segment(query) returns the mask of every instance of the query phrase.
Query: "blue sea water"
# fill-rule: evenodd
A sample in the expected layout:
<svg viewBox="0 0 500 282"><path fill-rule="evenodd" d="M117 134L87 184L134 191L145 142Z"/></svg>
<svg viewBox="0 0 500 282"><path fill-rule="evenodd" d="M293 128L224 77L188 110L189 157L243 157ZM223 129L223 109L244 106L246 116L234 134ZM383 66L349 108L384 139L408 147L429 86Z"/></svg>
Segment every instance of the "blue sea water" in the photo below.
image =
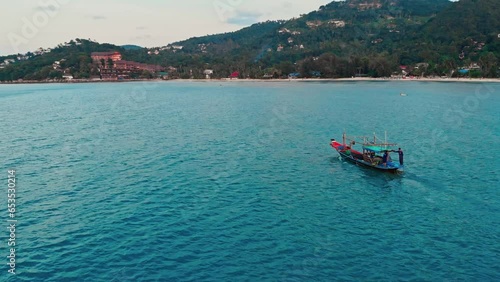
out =
<svg viewBox="0 0 500 282"><path fill-rule="evenodd" d="M146 83L0 85L1 155L5 188L0 200L4 204L3 225L7 226L7 169L16 169L17 184L16 275L8 274L8 228L1 232L2 281L500 281L500 84L488 83L378 82L311 82L255 83L150 82ZM343 130L352 135L388 134L388 141L399 143L405 152L406 173L397 176L371 171L341 161L329 145L330 138L340 138Z"/></svg>

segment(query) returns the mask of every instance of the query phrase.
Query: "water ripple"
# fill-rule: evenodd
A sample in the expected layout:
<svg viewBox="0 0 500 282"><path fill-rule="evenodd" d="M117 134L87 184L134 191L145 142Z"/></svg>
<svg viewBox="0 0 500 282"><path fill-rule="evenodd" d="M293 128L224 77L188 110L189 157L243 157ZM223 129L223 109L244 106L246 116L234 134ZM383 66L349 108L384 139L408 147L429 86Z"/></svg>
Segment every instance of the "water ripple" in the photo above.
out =
<svg viewBox="0 0 500 282"><path fill-rule="evenodd" d="M373 83L292 83L263 84L242 82L225 84L195 83L49 85L0 86L0 121L18 117L15 123L6 123L0 151L6 166L18 170L18 281L396 281L499 281L499 210L497 146L500 100L493 95L458 128L443 121L443 112L476 92L471 84ZM390 138L402 142L409 158L407 172L401 176L384 175L340 161L328 145L329 138L338 137L345 128L354 134L389 131ZM448 142L423 143L436 127L445 131ZM129 91L136 86L147 89L147 96L138 99ZM489 154L469 156L469 148ZM381 115L379 109L388 107L392 113ZM477 142L476 136L484 136L484 142ZM400 91L410 94L402 100Z"/></svg>

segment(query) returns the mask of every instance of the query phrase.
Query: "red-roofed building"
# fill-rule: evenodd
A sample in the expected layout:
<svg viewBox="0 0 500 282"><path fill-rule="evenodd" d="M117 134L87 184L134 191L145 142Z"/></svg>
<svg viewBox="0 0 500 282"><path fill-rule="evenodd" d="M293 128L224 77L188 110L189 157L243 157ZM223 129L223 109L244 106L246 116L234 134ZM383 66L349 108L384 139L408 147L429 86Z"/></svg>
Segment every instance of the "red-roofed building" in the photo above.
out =
<svg viewBox="0 0 500 282"><path fill-rule="evenodd" d="M236 71L232 73L232 74L228 77L232 79L233 78L239 78L239 72Z"/></svg>
<svg viewBox="0 0 500 282"><path fill-rule="evenodd" d="M144 70L148 71L153 72L163 71L165 69L163 67L156 65L147 64L130 61L120 60L114 62L114 66L112 66L116 69L123 70Z"/></svg>
<svg viewBox="0 0 500 282"><path fill-rule="evenodd" d="M100 70L101 78L107 80L112 80L132 78L136 78L141 76L144 71L147 71L151 73L159 72L165 70L161 66L122 60L122 55L118 52L93 52L91 55L94 64L97 64ZM108 63L112 59L112 64ZM104 59L105 64L102 64Z"/></svg>
<svg viewBox="0 0 500 282"><path fill-rule="evenodd" d="M91 53L92 60L95 62L101 62L101 60L105 60L106 62L110 59L113 61L119 61L122 59L122 55L118 52L95 52Z"/></svg>
<svg viewBox="0 0 500 282"><path fill-rule="evenodd" d="M113 62L113 66L105 65L101 70L101 75L102 79L110 80L125 79L135 77L139 77L143 71L147 71L151 73L161 72L165 69L160 66L135 62L131 61L120 60Z"/></svg>

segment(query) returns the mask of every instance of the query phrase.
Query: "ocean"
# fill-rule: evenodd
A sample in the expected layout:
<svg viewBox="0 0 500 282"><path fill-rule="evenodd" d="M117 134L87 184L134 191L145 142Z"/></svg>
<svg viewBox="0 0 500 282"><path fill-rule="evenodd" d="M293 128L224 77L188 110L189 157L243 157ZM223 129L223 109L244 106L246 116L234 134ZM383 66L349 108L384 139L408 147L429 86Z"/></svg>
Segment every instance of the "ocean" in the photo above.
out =
<svg viewBox="0 0 500 282"><path fill-rule="evenodd" d="M1 146L3 189L0 200L4 204L1 248L4 260L0 281L500 281L500 83L399 82L395 81L339 82L152 82L74 84L0 85ZM391 175L359 167L341 160L329 144L331 138L341 139L343 130L349 135L376 135L399 144L405 153L405 174ZM8 210L9 199L15 191L15 210ZM11 264L13 247L15 256L13 272Z"/></svg>

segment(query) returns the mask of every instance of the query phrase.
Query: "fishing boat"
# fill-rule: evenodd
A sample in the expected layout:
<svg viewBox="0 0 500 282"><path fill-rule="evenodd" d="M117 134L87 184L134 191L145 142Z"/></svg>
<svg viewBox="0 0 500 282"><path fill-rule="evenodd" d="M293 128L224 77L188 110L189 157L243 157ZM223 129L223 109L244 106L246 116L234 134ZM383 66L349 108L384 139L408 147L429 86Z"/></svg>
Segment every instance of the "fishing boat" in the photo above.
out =
<svg viewBox="0 0 500 282"><path fill-rule="evenodd" d="M383 142L378 139L374 133L373 139L365 136L357 137L348 137L344 132L342 138L342 143L341 143L332 138L330 144L339 154L342 159L360 166L371 168L381 171L396 173L400 173L404 171L403 158L403 151L397 147L397 144L391 143L387 143L387 136ZM394 153L394 152L399 154L399 161L393 161L389 153ZM360 151L353 149L356 144L360 144L362 148Z"/></svg>

